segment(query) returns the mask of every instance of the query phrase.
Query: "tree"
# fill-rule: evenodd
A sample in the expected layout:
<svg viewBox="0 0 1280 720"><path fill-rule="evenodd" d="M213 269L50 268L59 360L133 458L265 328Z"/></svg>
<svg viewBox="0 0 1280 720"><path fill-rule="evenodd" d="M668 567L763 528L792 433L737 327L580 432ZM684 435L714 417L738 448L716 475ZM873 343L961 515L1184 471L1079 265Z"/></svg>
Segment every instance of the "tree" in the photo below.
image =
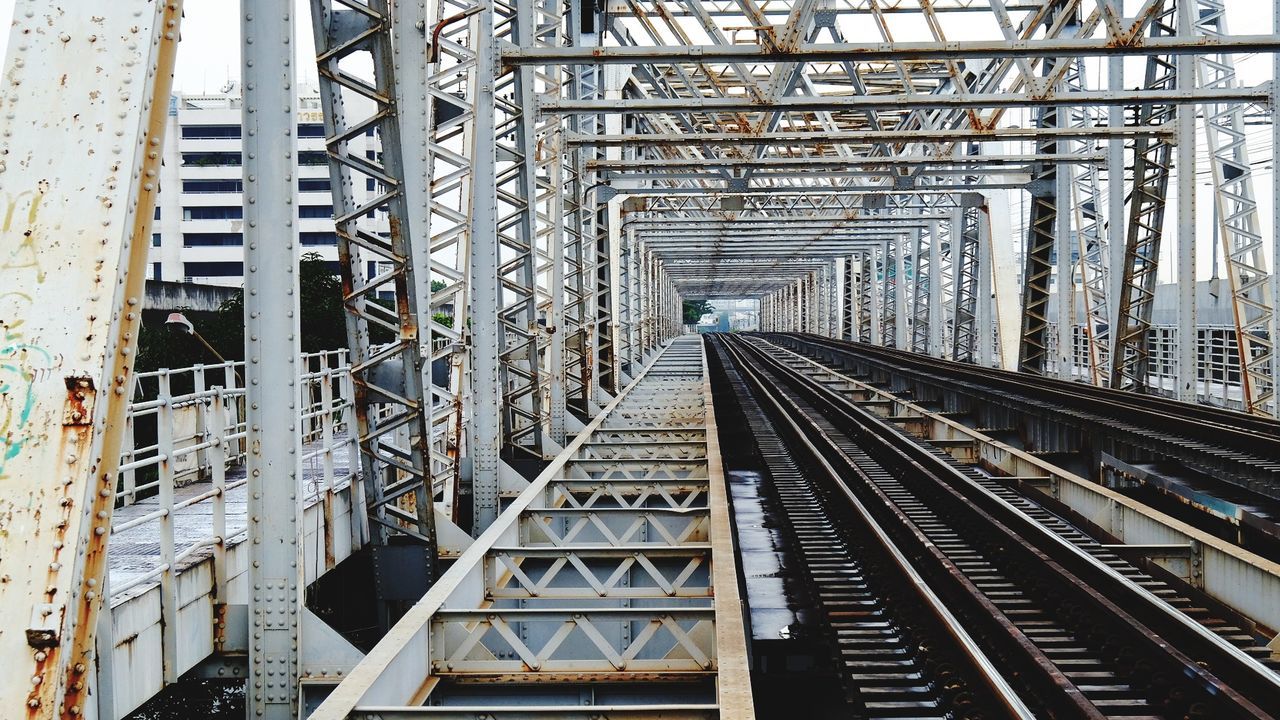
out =
<svg viewBox="0 0 1280 720"><path fill-rule="evenodd" d="M299 291L301 346L304 353L348 347L340 278L333 273L329 262L316 253L302 255L299 264ZM197 340L173 335L161 322L143 326L140 334L136 368L139 372L217 362ZM243 290L239 290L222 304L217 311L202 318L193 318L201 335L224 357L230 360L241 360L244 355L244 311Z"/></svg>
<svg viewBox="0 0 1280 720"><path fill-rule="evenodd" d="M696 324L703 315L714 312L714 308L707 300L691 301L683 301L683 324Z"/></svg>
<svg viewBox="0 0 1280 720"><path fill-rule="evenodd" d="M349 344L347 339L341 280L330 268L330 264L317 253L309 253L302 256L299 264L300 322L302 350L308 352L346 348ZM241 326L243 323L243 313L241 312Z"/></svg>

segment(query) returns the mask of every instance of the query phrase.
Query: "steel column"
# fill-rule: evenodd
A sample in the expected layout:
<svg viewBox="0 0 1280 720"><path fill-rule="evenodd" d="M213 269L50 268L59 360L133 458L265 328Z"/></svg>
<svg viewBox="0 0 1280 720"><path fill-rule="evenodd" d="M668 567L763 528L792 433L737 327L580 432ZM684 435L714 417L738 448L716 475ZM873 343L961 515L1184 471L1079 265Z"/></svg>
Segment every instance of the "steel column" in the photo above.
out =
<svg viewBox="0 0 1280 720"><path fill-rule="evenodd" d="M1196 286L1196 110L1195 106L1185 106L1177 112L1175 129L1177 134L1178 216L1177 230L1178 336L1178 364L1176 397L1187 402L1195 402L1198 395L1198 351L1200 344L1197 331ZM1193 56L1182 55L1177 57L1176 84L1179 89L1188 92L1196 89L1196 61ZM1194 37L1196 8L1191 0L1181 0L1178 4L1178 34L1184 37Z"/></svg>
<svg viewBox="0 0 1280 720"><path fill-rule="evenodd" d="M500 335L503 331L500 321L499 257L497 233L498 202L496 145L497 141L495 84L498 71L497 39L494 33L495 14L490 0L480 0L476 43L477 87L470 152L472 164L469 219L471 281L472 355L470 448L472 461L473 535L480 535L499 514L499 476L502 463L500 453L503 441L501 414L503 395L499 372Z"/></svg>
<svg viewBox="0 0 1280 720"><path fill-rule="evenodd" d="M1273 392L1271 412L1273 416L1280 418L1280 229L1280 175L1273 158L1273 169L1271 177L1272 235L1272 252L1273 266L1269 286L1273 311L1268 334L1273 341L1270 369ZM1280 122L1274 122L1275 117L1280 114L1280 53L1274 53L1272 64L1272 94L1270 107L1273 119L1271 126L1271 146L1275 157L1276 148L1280 148ZM1273 34L1280 36L1280 0L1272 0Z"/></svg>
<svg viewBox="0 0 1280 720"><path fill-rule="evenodd" d="M1054 194L1057 204L1055 209L1053 234L1055 259L1055 276L1053 285L1057 294L1056 321L1053 331L1056 341L1056 375L1062 379L1072 379L1074 375L1075 287L1071 237L1072 229L1071 219L1074 213L1069 210L1075 205L1072 194L1073 167L1063 166L1056 169L1054 176L1055 187ZM1065 130L1070 126L1070 113L1068 107L1058 107L1054 117L1058 128ZM1058 141L1055 152L1062 152L1068 147L1066 142ZM1060 90L1066 91L1065 86L1060 85Z"/></svg>
<svg viewBox="0 0 1280 720"><path fill-rule="evenodd" d="M902 235L895 239L894 261L895 265L893 291L894 347L900 349L909 349L909 314L907 309L908 283L906 268L906 256L908 244L907 235Z"/></svg>
<svg viewBox="0 0 1280 720"><path fill-rule="evenodd" d="M423 156L421 146L403 163L400 120L412 136L423 134L431 119L403 116L395 110L401 98L422 110L424 102L397 81L397 57L392 35L396 28L388 3L377 0L363 3L334 0L312 0L311 10L335 213L335 224L355 394L355 402L369 541L380 546L393 534L412 536L428 547L429 562L435 564L435 522L431 490L432 468L428 458L430 392L421 321L428 311L418 303L434 301L428 284L429 245L415 246L410 234L430 227L430 218L411 218L433 204L423 196L422 180L433 172L430 156ZM371 157L351 147L351 141L372 130L381 144L381 154ZM423 20L421 5L396 5L407 28ZM456 460L438 451L440 482L451 478ZM352 74L346 60L354 56L370 66L363 74ZM401 51L413 57L413 28L404 33ZM379 294L392 291L398 301L393 309L381 304ZM388 220L385 231L366 218L384 211ZM358 196L356 187L373 183L379 190ZM440 417L442 427L459 418ZM422 73L410 70L410 79Z"/></svg>
<svg viewBox="0 0 1280 720"><path fill-rule="evenodd" d="M1102 383L1111 384L1116 372L1116 346L1115 341L1120 325L1120 299L1124 282L1124 271L1126 256L1125 189L1124 179L1125 161L1125 144L1123 138L1113 138L1108 141L1106 170L1107 174L1107 236L1109 240L1109 275L1107 285L1107 315L1109 332L1107 338L1107 358ZM1122 58L1113 58L1108 61L1108 89L1114 91L1122 90L1124 86L1124 62ZM1124 127L1124 108L1112 105L1107 111L1108 128ZM1122 0L1106 0L1117 16L1121 14L1118 7Z"/></svg>
<svg viewBox="0 0 1280 720"><path fill-rule="evenodd" d="M933 280L935 256L931 253L933 240L937 233L936 223L925 232L918 228L913 231L911 238L912 253L911 310L909 317L910 323L910 349L915 352L925 353L929 352L930 325L935 318L929 316L929 293Z"/></svg>
<svg viewBox="0 0 1280 720"><path fill-rule="evenodd" d="M1172 146L1168 139L1141 137L1135 140L1133 171L1133 190L1129 197L1129 211L1123 262L1111 272L1121 274L1120 292L1117 298L1117 321L1113 335L1111 386L1118 389L1145 390L1149 381L1148 345L1172 154ZM1152 55L1147 58L1144 86L1161 90L1174 89L1176 76L1172 59L1167 56ZM1176 115L1195 112L1191 108L1178 109L1169 103L1139 107L1136 120L1139 125L1167 127L1176 122ZM1149 33L1152 37L1175 35L1173 2L1162 4L1151 21Z"/></svg>
<svg viewBox="0 0 1280 720"><path fill-rule="evenodd" d="M1253 169L1249 151L1243 106L1236 104L1204 105L1205 133L1214 187L1216 224L1227 269L1226 278L1230 287L1236 339L1235 348L1241 370L1241 398L1245 412L1265 414L1267 405L1275 399L1275 388L1270 369L1275 346L1274 335L1267 336L1275 309L1275 299L1266 298L1269 275L1260 218L1254 192ZM1196 57L1197 87L1235 87L1239 85L1232 56L1224 53ZM1210 39L1226 37L1226 0L1195 0L1195 26L1198 36Z"/></svg>
<svg viewBox="0 0 1280 720"><path fill-rule="evenodd" d="M997 318L993 308L994 293L993 262L991 224L989 218L990 210L988 206L980 213L977 224L976 295L976 307L975 318L977 327L974 336L976 343L975 363L986 367L999 366L1001 357Z"/></svg>
<svg viewBox="0 0 1280 720"><path fill-rule="evenodd" d="M842 258L843 266L842 309L840 338L846 340L852 340L857 339L857 312L855 306L856 287L855 282L856 275L855 271L856 255L850 255Z"/></svg>
<svg viewBox="0 0 1280 720"><path fill-rule="evenodd" d="M303 572L300 519L302 514L300 370L297 364L301 348L299 321L296 183L297 169L293 7L259 8L243 3L241 24L243 89L244 216L245 288L244 293L249 562L248 591L250 627L247 714L269 720L289 720L298 716Z"/></svg>

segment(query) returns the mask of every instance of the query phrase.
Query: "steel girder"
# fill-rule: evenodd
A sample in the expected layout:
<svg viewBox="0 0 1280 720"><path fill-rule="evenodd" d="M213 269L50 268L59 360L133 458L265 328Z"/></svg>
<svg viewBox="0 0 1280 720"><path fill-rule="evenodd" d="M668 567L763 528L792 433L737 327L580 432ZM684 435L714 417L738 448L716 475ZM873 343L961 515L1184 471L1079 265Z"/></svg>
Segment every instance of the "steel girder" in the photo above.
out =
<svg viewBox="0 0 1280 720"><path fill-rule="evenodd" d="M979 282L979 223L983 221L985 210L980 208L965 208L963 212L962 226L958 234L958 247L954 250L955 262L955 281L951 359L964 362L976 362L979 328L977 321L977 305L979 292L989 292L989 288L982 288Z"/></svg>
<svg viewBox="0 0 1280 720"><path fill-rule="evenodd" d="M1162 54L1167 55L1220 53L1262 53L1280 50L1280 40L1269 34L1237 36L1210 36L1205 38L1161 37L1138 38L1127 44L1117 44L1110 38L1061 37L1055 38L1033 38L1007 43L996 40L955 40L943 42L825 43L795 43L793 37L775 40L776 34L770 33L761 45L743 43L704 45L637 46L602 48L544 48L510 47L502 52L502 62L512 66L558 64L645 64L710 63L740 65L751 63L778 63L784 72L775 74L775 79L788 76L795 63L841 62L853 56L860 62L945 61L998 58L1021 60L1032 58L1095 57ZM794 23L799 9L811 16L814 3L808 0L800 0L792 6L792 16L782 28L785 36L805 29L802 24ZM765 92L767 99L776 100L783 95ZM787 81L774 81L781 91Z"/></svg>
<svg viewBox="0 0 1280 720"><path fill-rule="evenodd" d="M426 264L424 243L413 241L412 232L420 227L411 219L410 202L416 203L418 183L409 183L407 171L425 172L418 157L406 163L402 151L398 88L393 34L404 17L393 18L389 4L372 0L312 0L312 16L335 209L335 218L350 350L370 543L381 545L394 533L411 537L427 545L427 561L434 570L435 554L434 486L429 464L429 372L422 348L423 315L431 303L420 269ZM350 151L348 141L374 130L382 145L382 153L372 158ZM360 54L371 61L366 76L357 74L344 62ZM368 199L358 200L353 189L372 181L377 189ZM398 300L391 308L379 301L379 292L391 291ZM386 213L386 229L366 220ZM401 499L412 501L407 510Z"/></svg>
<svg viewBox="0 0 1280 720"><path fill-rule="evenodd" d="M1081 305L1079 314L1085 365L1082 375L1095 385L1105 384L1110 348L1110 324L1107 301L1108 265L1108 230L1103 221L1103 204L1096 167L1069 168L1071 186L1070 201L1071 212L1070 219L1075 229L1077 260ZM1075 128L1092 127L1105 120L1091 108L1080 106L1071 109L1070 127ZM1069 90L1086 86L1085 70L1081 61L1074 61L1064 77L1064 84ZM1072 145L1081 152L1097 151L1096 143L1088 138L1079 138ZM1073 276L1070 300L1075 303L1077 283Z"/></svg>
<svg viewBox="0 0 1280 720"><path fill-rule="evenodd" d="M1049 98L1013 92L998 92L967 95L942 95L927 93L901 93L867 96L835 96L819 98L790 97L779 100L776 104L789 113L899 109L906 110L972 110L986 108L1035 108L1043 106ZM760 110L757 103L732 97L687 99L583 100L543 100L539 105L541 111L558 114L624 114L657 113L671 114L697 112L714 113L743 113ZM1115 105L1143 107L1213 103L1267 103L1271 97L1268 90L1257 87L1201 89L1189 93L1172 90L1149 89L1125 92L1089 91L1073 94L1071 103L1105 106Z"/></svg>
<svg viewBox="0 0 1280 720"><path fill-rule="evenodd" d="M1226 278L1230 286L1241 376L1242 401L1246 412L1266 414L1268 404L1276 402L1276 386L1271 366L1276 347L1270 330L1275 312L1275 298L1267 298L1268 272L1257 202L1254 195L1253 168L1246 139L1246 126L1242 107L1231 104L1204 105L1205 134L1215 193L1215 213L1223 256L1227 264ZM1196 65L1198 87L1234 87L1239 85L1231 53L1198 55ZM1196 0L1195 29L1198 36L1208 39L1227 37L1225 0ZM1280 414L1280 402L1274 411Z"/></svg>
<svg viewBox="0 0 1280 720"><path fill-rule="evenodd" d="M1133 189L1129 196L1129 214L1124 257L1117 314L1118 322L1113 337L1114 348L1111 355L1111 386L1118 389L1144 390L1148 383L1148 343L1172 156L1172 143L1160 138L1140 138L1135 141L1133 168ZM1169 56L1149 56L1146 63L1145 87L1163 90L1173 89L1176 81L1175 68ZM1172 125L1177 109L1172 104L1138 107L1135 122L1142 125ZM1151 35L1175 35L1173 2L1160 3L1161 10L1151 23Z"/></svg>
<svg viewBox="0 0 1280 720"><path fill-rule="evenodd" d="M1051 161L1038 164L1034 174L1035 187L1031 192L1031 207L1024 253L1022 281L1022 327L1019 351L1018 370L1043 374L1047 357L1047 336L1050 331L1048 309L1053 268L1051 262L1055 249L1065 248L1065 239L1057 248L1059 200L1057 182L1061 169ZM1055 106L1045 105L1036 112L1036 127L1046 128L1057 127L1060 109ZM1057 138L1037 141L1037 154L1053 155L1059 152ZM1054 73L1050 59L1043 64L1043 74L1048 77ZM1058 285L1059 292L1064 287L1063 278L1059 276Z"/></svg>

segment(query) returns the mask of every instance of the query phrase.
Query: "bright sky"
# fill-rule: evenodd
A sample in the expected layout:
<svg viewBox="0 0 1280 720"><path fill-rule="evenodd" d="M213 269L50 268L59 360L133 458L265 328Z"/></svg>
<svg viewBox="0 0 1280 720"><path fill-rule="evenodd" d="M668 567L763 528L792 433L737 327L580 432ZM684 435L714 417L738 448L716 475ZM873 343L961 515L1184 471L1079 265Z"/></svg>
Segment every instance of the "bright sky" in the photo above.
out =
<svg viewBox="0 0 1280 720"><path fill-rule="evenodd" d="M239 75L239 23L237 11L239 0L187 0L184 4L184 14L174 86L177 91L192 94L215 92ZM1226 0L1229 26L1236 32L1264 32L1259 28L1271 28L1270 17L1273 3L1269 0ZM310 22L310 0L295 0L297 45L304 84L315 85L314 54ZM1255 55L1237 58L1237 69L1243 81L1249 84L1264 82L1270 75L1266 56ZM908 16L895 16L896 29L902 40L925 39L914 37L913 19ZM12 18L14 0L0 0L0 18ZM946 24L953 29L964 24L966 18L950 16ZM8 31L0 33L0 53L4 53L8 40ZM870 35L866 37L850 37L852 41L879 40ZM986 37L988 33L983 22L983 29L975 31ZM870 22L861 28L870 34ZM851 30L850 35L861 35L857 30Z"/></svg>
<svg viewBox="0 0 1280 720"><path fill-rule="evenodd" d="M228 81L239 78L239 37L238 0L188 0L184 4L181 39L176 65L174 87L176 91L191 94L218 92ZM295 0L297 45L304 84L315 85L314 46L310 21L310 1ZM11 19L14 9L14 0L0 0L0 18ZM4 32L0 34L0 54L5 51L8 41L7 21Z"/></svg>

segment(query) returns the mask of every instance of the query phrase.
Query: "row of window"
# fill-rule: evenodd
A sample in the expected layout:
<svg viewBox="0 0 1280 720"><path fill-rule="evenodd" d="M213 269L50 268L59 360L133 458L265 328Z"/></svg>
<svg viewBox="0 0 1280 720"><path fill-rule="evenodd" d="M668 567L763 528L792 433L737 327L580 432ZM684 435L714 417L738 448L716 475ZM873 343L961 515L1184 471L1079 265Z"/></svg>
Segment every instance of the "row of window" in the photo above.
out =
<svg viewBox="0 0 1280 720"><path fill-rule="evenodd" d="M236 277L243 276L243 261L203 261L201 262L183 262L184 276L189 277ZM339 263L335 261L326 261L326 265L331 272L336 275L339 273ZM154 274L159 278L159 267L157 262Z"/></svg>
<svg viewBox="0 0 1280 720"><path fill-rule="evenodd" d="M183 247L236 246L243 246L243 237L241 233L183 233ZM302 246L331 246L336 245L336 234L332 232L300 232L299 239Z"/></svg>
<svg viewBox="0 0 1280 720"><path fill-rule="evenodd" d="M194 194L225 193L243 193L243 184L241 179L228 179L224 180L182 180L182 192ZM300 192L329 192L331 187L330 178L301 178L298 182L298 188Z"/></svg>
<svg viewBox="0 0 1280 720"><path fill-rule="evenodd" d="M183 208L183 220L235 220L243 218L243 206L196 206ZM327 219L333 217L333 208L329 205L303 205L298 208L300 218L307 219ZM159 207L155 216L159 219Z"/></svg>
<svg viewBox="0 0 1280 720"><path fill-rule="evenodd" d="M241 124L229 124L227 125L183 125L181 134L183 139L238 139L242 137ZM324 138L324 128L322 124L300 124L297 128L297 136L304 138Z"/></svg>
<svg viewBox="0 0 1280 720"><path fill-rule="evenodd" d="M238 152L194 152L182 153L182 165L190 167L237 167L242 165L242 154ZM328 160L327 152L322 151L299 151L297 155L298 165L303 166L317 166L327 164Z"/></svg>

